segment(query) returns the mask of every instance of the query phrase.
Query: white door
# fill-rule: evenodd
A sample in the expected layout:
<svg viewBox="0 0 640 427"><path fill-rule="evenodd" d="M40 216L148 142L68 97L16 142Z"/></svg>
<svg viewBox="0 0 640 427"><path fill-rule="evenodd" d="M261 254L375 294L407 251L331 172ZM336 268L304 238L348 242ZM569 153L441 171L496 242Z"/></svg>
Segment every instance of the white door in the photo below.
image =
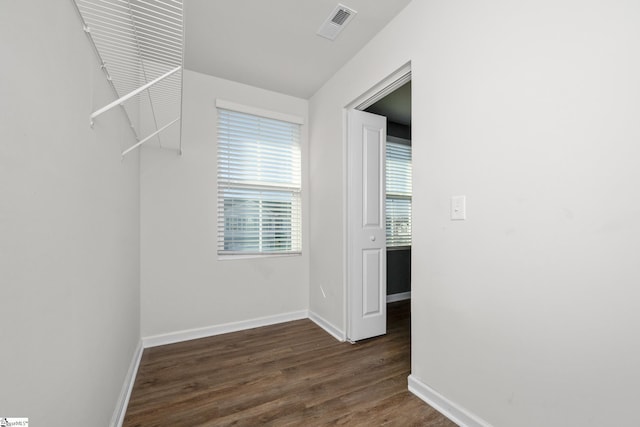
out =
<svg viewBox="0 0 640 427"><path fill-rule="evenodd" d="M384 179L385 163L386 118L358 110L350 110L348 114L348 231L347 235L348 241L348 339L354 341L381 335L386 333L386 243L385 220L385 183Z"/></svg>

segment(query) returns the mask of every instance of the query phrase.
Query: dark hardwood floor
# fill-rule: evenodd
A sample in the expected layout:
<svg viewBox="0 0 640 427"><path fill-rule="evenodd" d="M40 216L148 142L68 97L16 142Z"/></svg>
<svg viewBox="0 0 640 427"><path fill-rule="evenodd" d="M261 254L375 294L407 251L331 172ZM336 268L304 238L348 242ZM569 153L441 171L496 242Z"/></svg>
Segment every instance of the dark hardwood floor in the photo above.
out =
<svg viewBox="0 0 640 427"><path fill-rule="evenodd" d="M407 377L410 373L410 305L408 300L388 305L388 335L352 344L338 342L308 319L147 349L144 352L124 422L124 427L183 426L309 426L332 425L361 426L456 426L452 422L407 391Z"/></svg>

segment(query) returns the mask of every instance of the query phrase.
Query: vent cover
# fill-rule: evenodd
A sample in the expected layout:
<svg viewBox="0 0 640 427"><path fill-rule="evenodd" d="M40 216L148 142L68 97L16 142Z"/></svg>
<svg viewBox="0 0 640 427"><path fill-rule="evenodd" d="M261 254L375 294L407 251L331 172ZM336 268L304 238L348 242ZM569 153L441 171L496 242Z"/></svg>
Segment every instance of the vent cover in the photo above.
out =
<svg viewBox="0 0 640 427"><path fill-rule="evenodd" d="M358 13L354 10L341 4L338 4L318 30L316 34L333 41L346 26L355 16Z"/></svg>
<svg viewBox="0 0 640 427"><path fill-rule="evenodd" d="M339 9L338 11L332 19L331 22L338 25L342 26L347 19L351 16L351 13L344 9Z"/></svg>

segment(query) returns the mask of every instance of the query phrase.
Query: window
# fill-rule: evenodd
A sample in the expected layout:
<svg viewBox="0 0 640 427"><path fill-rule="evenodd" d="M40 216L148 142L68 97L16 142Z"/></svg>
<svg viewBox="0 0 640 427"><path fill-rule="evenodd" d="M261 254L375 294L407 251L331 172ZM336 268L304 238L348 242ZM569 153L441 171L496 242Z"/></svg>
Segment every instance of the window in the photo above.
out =
<svg viewBox="0 0 640 427"><path fill-rule="evenodd" d="M284 254L301 252L301 176L300 123L286 121L245 112L256 111L247 107L235 109L221 108L232 104L218 101L218 247L218 254Z"/></svg>
<svg viewBox="0 0 640 427"><path fill-rule="evenodd" d="M411 208L412 180L411 147L408 142L394 142L390 141L406 141L390 137L387 142L386 147L386 225L387 247L404 247L411 246Z"/></svg>

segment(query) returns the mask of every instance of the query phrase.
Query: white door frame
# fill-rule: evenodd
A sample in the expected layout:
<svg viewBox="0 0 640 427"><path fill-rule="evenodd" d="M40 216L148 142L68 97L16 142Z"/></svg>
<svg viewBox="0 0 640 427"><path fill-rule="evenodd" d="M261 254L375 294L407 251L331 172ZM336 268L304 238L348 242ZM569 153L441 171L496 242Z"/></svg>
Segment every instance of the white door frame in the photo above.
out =
<svg viewBox="0 0 640 427"><path fill-rule="evenodd" d="M350 314L352 307L352 301L350 301L350 292L351 263L348 243L350 218L349 205L350 190L349 192L349 174L348 155L349 141L347 121L347 113L350 109L363 110L365 109L411 80L411 63L408 62L386 78L382 80L346 106L343 110L343 206L343 254L344 260L343 279L344 287L343 285L344 311L343 315L344 323L343 328L347 341L351 335Z"/></svg>

